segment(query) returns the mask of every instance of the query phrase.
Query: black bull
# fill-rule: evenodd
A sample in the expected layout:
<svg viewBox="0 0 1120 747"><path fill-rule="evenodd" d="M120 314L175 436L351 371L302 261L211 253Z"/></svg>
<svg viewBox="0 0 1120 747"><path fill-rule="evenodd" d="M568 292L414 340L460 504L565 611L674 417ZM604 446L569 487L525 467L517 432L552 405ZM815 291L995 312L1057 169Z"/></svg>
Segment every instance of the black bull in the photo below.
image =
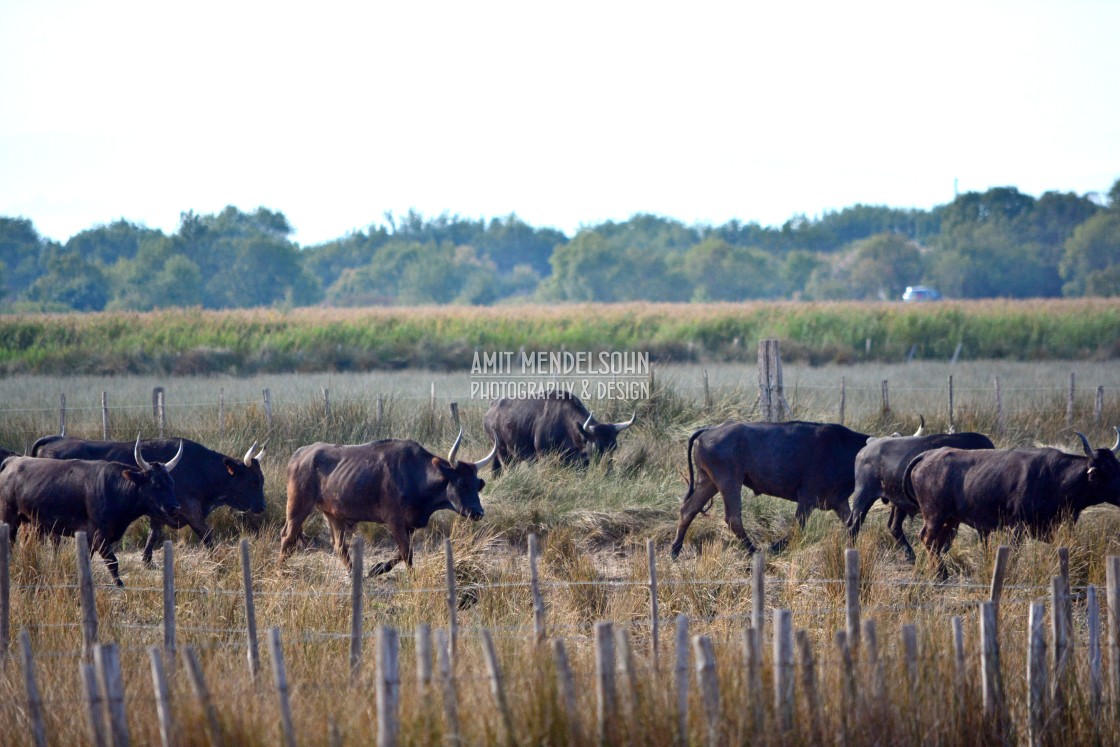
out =
<svg viewBox="0 0 1120 747"><path fill-rule="evenodd" d="M793 421L782 423L752 423L728 422L696 431L688 440L689 488L682 502L676 537L671 548L672 558L680 554L689 525L719 491L723 497L726 521L732 532L754 553L755 547L744 530L741 515L741 491L744 486L759 494L766 494L797 502L796 518L802 528L813 509L833 510L843 522L849 517L848 499L854 487L853 467L856 454L867 444L869 436L836 424ZM786 544L783 539L772 546L776 551ZM693 466L693 445L695 441L695 472Z"/></svg>
<svg viewBox="0 0 1120 747"><path fill-rule="evenodd" d="M163 542L165 524L177 529L189 525L208 548L214 544L205 518L219 506L225 505L235 510L259 513L265 511L264 477L259 460L265 449L254 443L241 460L234 459L187 439L151 439L140 442L142 454L149 460L165 460L171 458L181 442L183 447L182 464L174 482L179 508L171 517L150 517L150 532L143 551L143 563L150 564L154 549ZM32 447L31 455L59 459L78 459L114 461L134 465L132 445L126 442L94 441L58 436L40 438Z"/></svg>
<svg viewBox="0 0 1120 747"><path fill-rule="evenodd" d="M903 493L903 478L909 462L920 453L945 446L966 449L994 449L994 444L986 435L973 432L962 432L872 439L856 456L854 471L855 486L848 523L851 536L857 536L870 508L879 498L891 506L887 524L892 535L910 560L914 560L914 552L903 530L904 520L918 512L918 505L907 500Z"/></svg>
<svg viewBox="0 0 1120 747"><path fill-rule="evenodd" d="M506 398L493 402L484 417L484 429L498 450L492 468L495 474L514 461L530 460L547 453L558 453L564 462L586 467L589 461L585 446L591 445L600 457L616 449L618 434L633 424L635 417L621 423L598 423L577 396L567 393L551 393L547 397L516 399Z"/></svg>
<svg viewBox="0 0 1120 747"><path fill-rule="evenodd" d="M1116 429L1117 439L1112 449L1092 449L1084 435L1078 432L1085 456L1070 454L1050 448L969 451L950 448L942 448L920 454L909 463L903 481L905 496L919 507L923 518L921 541L938 561L939 571L945 573L939 557L950 545L957 528L962 523L973 527L984 541L992 531L1008 526L1042 540L1049 540L1057 523L1067 518L1074 523L1086 508L1103 503L1120 505L1120 462L1116 459L1120 445L1120 429Z"/></svg>
<svg viewBox="0 0 1120 747"><path fill-rule="evenodd" d="M358 522L371 521L386 524L398 547L397 557L373 566L370 576L386 572L401 560L412 566L411 537L415 530L426 527L432 514L439 509L451 509L474 521L484 516L478 493L485 484L477 472L493 458L494 451L478 462L457 461L456 456L462 436L462 431L446 459L436 456L414 441L390 439L357 445L317 443L299 448L290 459L287 472L287 519L281 535L281 561L291 553L302 538L302 523L316 510L322 512L331 530L335 551L348 568L352 567L349 551L349 537Z"/></svg>
<svg viewBox="0 0 1120 747"><path fill-rule="evenodd" d="M21 523L31 523L40 535L71 536L80 531L88 533L91 552L102 556L117 586L122 586L117 558L112 548L122 537L129 525L142 516L165 518L179 508L171 473L181 461L181 451L164 464L146 462L141 455L135 460L140 465L98 460L58 460L18 456L8 457L0 466L0 520L11 526L11 539L14 544ZM134 448L139 456L139 441Z"/></svg>

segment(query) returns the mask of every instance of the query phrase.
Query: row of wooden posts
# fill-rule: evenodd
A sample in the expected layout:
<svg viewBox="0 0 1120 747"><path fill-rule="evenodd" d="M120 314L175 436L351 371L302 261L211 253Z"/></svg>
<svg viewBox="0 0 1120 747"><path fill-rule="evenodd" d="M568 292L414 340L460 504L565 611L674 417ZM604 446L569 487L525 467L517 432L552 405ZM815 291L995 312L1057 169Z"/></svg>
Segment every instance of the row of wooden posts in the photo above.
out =
<svg viewBox="0 0 1120 747"><path fill-rule="evenodd" d="M1047 659L1043 602L1032 603L1029 610L1028 733L1032 744L1041 744L1046 724L1066 708L1068 676L1072 669L1072 612L1067 549L1059 548L1060 572L1051 583L1051 661ZM100 642L87 536L79 531L76 550L83 641L81 671L95 745L129 743L117 644ZM179 649L176 636L173 544L167 540L163 545L164 645L148 648L163 743L169 746L171 719L165 668L181 657L194 692L206 716L212 744L222 744L219 723L193 645ZM794 652L796 646L812 727L819 733L821 718L814 660L806 630L793 631L791 610L778 608L773 615L773 704L779 730L791 729L794 710ZM688 721L690 639L709 743L718 744L720 703L713 642L707 635L690 638L688 617L676 617L674 680L676 691L678 737L686 734ZM616 673L630 693L622 705L633 711L637 680L627 630L602 621L594 629L597 726L601 739L608 741L617 704ZM845 552L845 629L837 631L834 639L846 687L855 688L854 662L862 655L872 670L872 692L883 693L884 678L874 620L860 620L860 566L858 550ZM980 603L981 688L985 715L1005 729L1008 720L997 633L998 615L1009 548L1001 545L997 552L988 600ZM382 626L375 631L378 745L397 744L400 692L398 631ZM459 733L455 672L458 637L458 597L450 539L446 541L448 627L434 631L436 657L447 730L454 739ZM765 635L765 559L758 553L752 569L752 617L744 633L744 663L757 725L762 719L762 654ZM1120 711L1120 557L1110 555L1106 565L1109 675L1113 709ZM348 661L351 683L358 683L363 663L363 539L357 535L352 542L352 620ZM1091 712L1099 714L1102 702L1100 608L1095 586L1086 587L1089 671L1088 693ZM285 745L296 744L279 628L271 627L266 633ZM23 629L20 644L32 734L36 745L48 744L29 636ZM571 730L581 730L574 680L563 639L549 641L558 675L558 690ZM241 542L249 674L257 681L260 661L247 538ZM513 742L513 729L499 664L489 630L479 631L492 692L508 742ZM0 523L0 659L7 659L10 628L9 527ZM546 612L537 567L539 552L537 536L529 535L529 564L535 639L539 645L547 641ZM656 566L652 540L648 544L652 667L661 670ZM423 623L415 631L418 685L424 692L432 683L432 629ZM918 676L918 630L913 624L902 627L904 655L912 683ZM962 617L951 618L957 685L965 681L966 664ZM854 703L854 690L844 696Z"/></svg>
<svg viewBox="0 0 1120 747"><path fill-rule="evenodd" d="M775 347L764 357L760 353L759 374L760 378L759 413L763 420L775 422L792 415L792 409L784 397L781 372L780 355ZM153 392L153 419L160 438L165 436L167 425L164 387L154 387ZM1002 436L1007 430L1000 379L996 376L993 381L997 434ZM1066 426L1073 427L1075 417L1075 373L1069 372L1066 408ZM948 428L951 433L956 428L956 413L953 375L949 375L947 387L948 399ZM107 392L101 391L102 438L108 441L110 432L110 414ZM881 399L880 414L885 418L891 417L893 413L890 401L889 380L882 380L880 385ZM1102 424L1105 387L1097 386L1095 393L1093 419L1094 427ZM840 397L837 423L846 423L847 395L846 377L841 376ZM262 390L262 403L268 429L273 427L273 412L270 388ZM218 404L218 438L224 436L225 412L224 389L220 389ZM59 433L65 433L67 420L66 395L60 394ZM379 394L376 400L376 424L379 429L384 421L385 397ZM704 368L702 375L705 408L711 409L712 403L707 372ZM332 418L331 402L329 389L322 387L324 415L329 422ZM429 411L433 421L437 410L435 382L430 387Z"/></svg>

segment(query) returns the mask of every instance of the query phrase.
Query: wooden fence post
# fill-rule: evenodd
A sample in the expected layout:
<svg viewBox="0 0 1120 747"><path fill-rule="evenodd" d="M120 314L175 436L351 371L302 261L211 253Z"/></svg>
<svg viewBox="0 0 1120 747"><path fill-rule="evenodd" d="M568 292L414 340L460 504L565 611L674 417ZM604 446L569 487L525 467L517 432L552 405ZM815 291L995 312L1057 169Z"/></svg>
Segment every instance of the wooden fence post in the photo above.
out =
<svg viewBox="0 0 1120 747"><path fill-rule="evenodd" d="M705 635L693 637L693 644L696 662L697 679L701 694L706 723L707 744L711 747L717 747L721 744L720 735L720 695L714 648L711 638Z"/></svg>
<svg viewBox="0 0 1120 747"><path fill-rule="evenodd" d="M954 672L954 689L963 703L964 689L967 685L967 663L963 633L963 621L960 615L951 617L953 650L955 663Z"/></svg>
<svg viewBox="0 0 1120 747"><path fill-rule="evenodd" d="M272 429L273 421L272 406L270 393L270 389L266 388L263 391L263 404L265 412L267 426L270 431Z"/></svg>
<svg viewBox="0 0 1120 747"><path fill-rule="evenodd" d="M425 698L432 679L432 648L431 629L429 623L417 623L414 629L414 644L417 676L417 693L421 698Z"/></svg>
<svg viewBox="0 0 1120 747"><path fill-rule="evenodd" d="M248 538L242 538L240 542L240 549L246 622L247 646L247 653L248 663L251 680L255 683L259 672L260 661L255 610Z"/></svg>
<svg viewBox="0 0 1120 747"><path fill-rule="evenodd" d="M784 397L783 389L782 372L779 341L775 339L760 340L758 350L758 366L761 414L763 419L768 422L777 422L782 419L784 412L789 412L790 408Z"/></svg>
<svg viewBox="0 0 1120 747"><path fill-rule="evenodd" d="M351 594L352 609L350 639L349 662L350 682L351 686L356 684L360 675L362 660L363 638L363 611L364 595L363 590L364 568L364 538L359 534L355 534L350 544L351 574L352 589Z"/></svg>
<svg viewBox="0 0 1120 747"><path fill-rule="evenodd" d="M82 655L84 661L92 661L93 648L98 642L98 620L95 601L88 540L86 532L76 532L76 557L80 595L83 640Z"/></svg>
<svg viewBox="0 0 1120 747"><path fill-rule="evenodd" d="M577 703L577 699L574 681L564 643L562 639L552 639L552 645L553 657L556 669L558 690L567 720L569 737L568 742L572 744L580 744L582 740L582 730Z"/></svg>
<svg viewBox="0 0 1120 747"><path fill-rule="evenodd" d="M90 724L91 738L95 747L107 747L108 742L105 732L104 706L99 685L94 667L90 663L80 662L79 667L87 709L87 714Z"/></svg>
<svg viewBox="0 0 1120 747"><path fill-rule="evenodd" d="M172 716L168 684L160 650L158 646L149 646L148 651L153 682L153 689L156 700L156 708L160 729L161 743L163 747L172 747L174 730Z"/></svg>
<svg viewBox="0 0 1120 747"><path fill-rule="evenodd" d="M322 391L324 403L325 420L329 423L332 419L329 390L327 387L322 387Z"/></svg>
<svg viewBox="0 0 1120 747"><path fill-rule="evenodd" d="M1104 388L1103 386L1098 386L1096 392L1094 408L1094 425L1099 426L1102 420L1103 412Z"/></svg>
<svg viewBox="0 0 1120 747"><path fill-rule="evenodd" d="M165 655L171 663L177 655L176 617L174 567L174 557L173 544L171 540L165 540L163 544L163 566L162 570L163 582L163 646Z"/></svg>
<svg viewBox="0 0 1120 747"><path fill-rule="evenodd" d="M28 631L25 629L20 632L20 640L22 665L28 709L28 718L30 722L33 740L37 747L47 747L48 743L43 715L43 705L38 685L35 665Z"/></svg>
<svg viewBox="0 0 1120 747"><path fill-rule="evenodd" d="M456 654L458 633L457 612L458 603L452 546L450 538L445 538L444 543L446 572L447 600L449 620L448 632L449 636L448 655L452 674L454 674L456 662Z"/></svg>
<svg viewBox="0 0 1120 747"><path fill-rule="evenodd" d="M1066 427L1072 427L1074 420L1075 381L1075 373L1071 371L1068 377L1067 410L1066 408Z"/></svg>
<svg viewBox="0 0 1120 747"><path fill-rule="evenodd" d="M611 622L599 621L594 627L598 738L600 744L614 744L617 738L617 729L611 727L617 720L616 663L613 628Z"/></svg>
<svg viewBox="0 0 1120 747"><path fill-rule="evenodd" d="M994 383L996 407L996 432L999 437L1005 436L1006 426L1003 408L1000 380L997 375L994 379Z"/></svg>
<svg viewBox="0 0 1120 747"><path fill-rule="evenodd" d="M763 698L761 650L756 630L749 626L744 629L743 644L744 661L746 672L746 686L747 702L751 704L753 734L758 738L762 733L765 712Z"/></svg>
<svg viewBox="0 0 1120 747"><path fill-rule="evenodd" d="M889 418L891 414L891 410L889 394L889 384L888 380L881 380L881 415L884 419Z"/></svg>
<svg viewBox="0 0 1120 747"><path fill-rule="evenodd" d="M268 645L272 666L273 676L279 702L282 737L284 747L295 747L296 742L289 696L289 690L281 642L280 628L273 626L268 629Z"/></svg>
<svg viewBox="0 0 1120 747"><path fill-rule="evenodd" d="M1007 563L1010 551L1009 547L1005 545L1000 545L997 549L990 589L989 600L994 606L997 618L995 619L998 625L998 619L999 605L1006 573Z"/></svg>
<svg viewBox="0 0 1120 747"><path fill-rule="evenodd" d="M918 641L917 626L913 624L902 625L904 652L909 685L911 689L912 698L916 696L916 689L920 682Z"/></svg>
<svg viewBox="0 0 1120 747"><path fill-rule="evenodd" d="M165 393L163 387L158 387L153 391L156 397L157 423L159 437L164 439L166 424L166 414Z"/></svg>
<svg viewBox="0 0 1120 747"><path fill-rule="evenodd" d="M130 743L130 738L125 707L123 679L119 657L118 647L116 643L97 644L94 650L94 660L105 703L108 709L111 739L115 747L125 747Z"/></svg>
<svg viewBox="0 0 1120 747"><path fill-rule="evenodd" d="M658 586L654 543L653 539L647 539L646 545L649 574L649 585L651 632L651 642L653 665L655 671L659 671L659 631Z"/></svg>
<svg viewBox="0 0 1120 747"><path fill-rule="evenodd" d="M759 648L756 652L756 659L761 660L761 651L765 644L764 628L765 624L765 554L761 551L757 551L752 559L752 593L751 626L756 632L756 642Z"/></svg>
<svg viewBox="0 0 1120 747"><path fill-rule="evenodd" d="M1106 619L1109 633L1109 667L1110 689L1114 717L1120 716L1120 556L1111 555L1106 558L1106 600L1108 611Z"/></svg>
<svg viewBox="0 0 1120 747"><path fill-rule="evenodd" d="M1062 576L1053 576L1051 582L1051 628L1053 643L1053 673L1052 700L1055 717L1059 719L1064 718L1066 707L1065 691L1067 674L1069 669L1070 646L1068 622L1065 612L1066 598L1068 596Z"/></svg>
<svg viewBox="0 0 1120 747"><path fill-rule="evenodd" d="M838 423L844 426L845 422L846 396L846 377L842 376L841 378L839 411L838 416Z"/></svg>
<svg viewBox="0 0 1120 747"><path fill-rule="evenodd" d="M441 687L445 722L446 740L448 744L457 745L460 741L460 727L458 715L456 683L454 677L450 652L450 637L447 630L440 628L435 631L436 658Z"/></svg>
<svg viewBox="0 0 1120 747"><path fill-rule="evenodd" d="M616 659L619 664L624 685L625 697L625 709L628 722L637 726L638 700L638 673L636 672L628 628L620 625L614 629L614 640ZM632 732L631 741L636 741L634 736Z"/></svg>
<svg viewBox="0 0 1120 747"><path fill-rule="evenodd" d="M398 743L399 733L400 684L399 661L399 637L396 629L380 625L377 630L376 695L377 717L377 743L379 747L393 747Z"/></svg>
<svg viewBox="0 0 1120 747"><path fill-rule="evenodd" d="M107 392L103 390L101 394L102 424L102 430L103 440L109 440L109 411L107 399Z"/></svg>
<svg viewBox="0 0 1120 747"><path fill-rule="evenodd" d="M983 693L983 706L986 717L997 722L1001 736L1005 734L1005 712L997 624L997 611L993 602L981 602L980 613L980 630L982 667L981 678Z"/></svg>
<svg viewBox="0 0 1120 747"><path fill-rule="evenodd" d="M10 563L10 528L8 524L0 522L0 668L6 662L9 653L10 631L10 598L11 594Z"/></svg>
<svg viewBox="0 0 1120 747"><path fill-rule="evenodd" d="M808 634L804 629L798 629L795 635L800 664L802 684L809 716L810 732L812 743L818 745L824 745L824 734L815 663Z"/></svg>
<svg viewBox="0 0 1120 747"><path fill-rule="evenodd" d="M791 729L793 717L793 643L792 614L789 609L777 609L774 615L774 661L773 665L774 681L775 710L780 731L784 734Z"/></svg>
<svg viewBox="0 0 1120 747"><path fill-rule="evenodd" d="M499 663L489 629L483 628L481 632L481 642L489 676L492 695L502 720L504 735L506 744L511 746L516 744L512 719L506 696L505 688Z"/></svg>
<svg viewBox="0 0 1120 747"><path fill-rule="evenodd" d="M955 413L954 398L953 375L949 373L948 378L948 410L949 418L948 433L955 433Z"/></svg>
<svg viewBox="0 0 1120 747"><path fill-rule="evenodd" d="M1028 728L1029 744L1033 747L1042 747L1045 743L1043 733L1046 721L1046 704L1048 692L1046 647L1044 629L1045 605L1039 601L1030 605L1028 628L1028 663L1027 667L1028 693Z"/></svg>
<svg viewBox="0 0 1120 747"><path fill-rule="evenodd" d="M871 702L881 705L886 702L886 690L885 675L882 663L879 657L879 650L875 620L863 620L863 643L866 653L865 660L871 672Z"/></svg>
<svg viewBox="0 0 1120 747"><path fill-rule="evenodd" d="M218 419L217 431L219 440L224 437L225 414L224 387L220 387L219 392Z"/></svg>
<svg viewBox="0 0 1120 747"><path fill-rule="evenodd" d="M705 410L710 410L712 406L712 401L710 392L708 372L706 368L702 368L702 380L703 388L704 406Z"/></svg>
<svg viewBox="0 0 1120 747"><path fill-rule="evenodd" d="M846 745L850 743L850 716L856 702L855 676L853 669L853 659L848 637L845 630L837 630L834 635L834 639L840 663L841 695L840 721L841 731L841 744Z"/></svg>
<svg viewBox="0 0 1120 747"><path fill-rule="evenodd" d="M688 642L689 638L688 623L688 617L683 614L678 614L676 621L674 680L676 691L677 736L676 744L683 745L688 744L689 665L689 653Z"/></svg>
<svg viewBox="0 0 1120 747"><path fill-rule="evenodd" d="M536 533L531 533L528 538L528 549L531 593L534 617L534 631L537 644L543 642L546 636L544 603L539 584L538 561L539 552L538 539Z"/></svg>
<svg viewBox="0 0 1120 747"><path fill-rule="evenodd" d="M221 747L224 742L218 715L205 680L200 661L194 646L186 645L181 651L191 688L203 711L211 745Z"/></svg>
<svg viewBox="0 0 1120 747"><path fill-rule="evenodd" d="M860 641L860 558L858 549L852 548L847 548L844 555L845 561L846 607L846 622L847 644L853 658L857 658Z"/></svg>
<svg viewBox="0 0 1120 747"><path fill-rule="evenodd" d="M1102 700L1102 665L1100 615L1100 609L1096 585L1089 584L1086 590L1086 603L1087 641L1090 681L1090 713L1095 722L1099 720Z"/></svg>
<svg viewBox="0 0 1120 747"><path fill-rule="evenodd" d="M65 393L60 393L59 425L59 436L66 436L66 397Z"/></svg>

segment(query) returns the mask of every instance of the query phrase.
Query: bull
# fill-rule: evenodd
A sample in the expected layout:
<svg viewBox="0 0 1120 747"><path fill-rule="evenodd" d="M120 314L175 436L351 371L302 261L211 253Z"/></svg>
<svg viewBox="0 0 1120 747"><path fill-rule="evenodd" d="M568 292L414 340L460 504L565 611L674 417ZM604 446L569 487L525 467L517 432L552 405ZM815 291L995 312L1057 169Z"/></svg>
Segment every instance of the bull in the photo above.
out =
<svg viewBox="0 0 1120 747"><path fill-rule="evenodd" d="M492 468L495 475L514 461L532 460L548 453L558 453L564 463L584 467L589 464L588 445L600 456L607 455L616 448L618 435L635 423L636 413L627 421L616 423L599 423L576 395L566 392L550 392L547 397L516 399L504 398L493 402L484 416L483 424L486 433L497 449Z"/></svg>
<svg viewBox="0 0 1120 747"><path fill-rule="evenodd" d="M262 513L265 509L264 476L259 462L265 447L252 444L241 460L234 459L187 439L154 439L141 441L141 449L150 460L169 459L178 444L185 464L174 481L179 508L172 516L151 516L149 534L143 550L142 560L146 565L151 563L153 552L164 541L164 527L168 525L176 529L189 526L207 547L214 547L211 529L206 521L207 516L218 507L223 505L242 512ZM31 450L31 456L64 459L104 460L136 465L131 445L127 442L93 441L61 436L47 436L36 441Z"/></svg>
<svg viewBox="0 0 1120 747"><path fill-rule="evenodd" d="M410 539L416 530L425 527L436 510L449 509L476 522L485 514L478 495L485 483L478 476L478 471L494 458L496 447L479 462L458 461L457 456L463 434L461 428L446 460L436 456L413 440L390 439L355 445L316 443L299 448L290 459L287 470L287 498L286 519L281 538L280 558L282 562L302 539L302 525L314 510L320 510L331 528L334 550L350 571L349 538L358 522L369 521L385 524L395 540L398 552L394 558L377 564L369 571L371 576L387 572L402 560L411 568L413 557Z"/></svg>
<svg viewBox="0 0 1120 747"><path fill-rule="evenodd" d="M795 421L780 423L748 423L727 421L723 424L699 429L690 436L687 446L689 473L688 491L682 500L676 537L671 547L671 556L676 559L682 548L687 530L698 513L705 510L717 492L723 496L726 524L753 554L755 546L745 532L741 516L741 490L745 486L757 494L765 494L797 502L796 519L802 529L813 509L833 510L843 522L850 516L848 501L854 487L853 468L856 455L868 442L869 436L838 424ZM778 552L788 541L788 537L775 543L771 549ZM695 443L695 469L693 458Z"/></svg>
<svg viewBox="0 0 1120 747"><path fill-rule="evenodd" d="M170 517L179 507L171 472L178 466L183 455L182 446L166 464L144 461L138 436L134 449L134 464L96 460L59 460L12 455L0 465L0 520L9 524L13 544L21 523L30 523L42 534L56 539L83 531L89 536L91 556L95 551L103 558L117 586L124 586L119 574L119 564L113 548L133 522L145 515L153 519Z"/></svg>
<svg viewBox="0 0 1120 747"><path fill-rule="evenodd" d="M887 524L890 532L911 562L916 558L903 529L904 520L918 513L918 506L905 498L902 484L905 471L911 460L920 453L945 446L963 449L994 449L994 443L985 435L973 432L962 432L873 439L856 455L854 470L855 486L848 525L851 537L857 536L871 506L879 499L891 506Z"/></svg>
<svg viewBox="0 0 1120 747"><path fill-rule="evenodd" d="M1010 526L1017 533L1048 541L1057 525L1065 519L1075 523L1084 509L1104 503L1120 506L1120 428L1116 428L1117 440L1111 448L1093 449L1084 435L1078 432L1085 455L1070 454L1054 448L1033 448L970 451L945 447L920 454L910 461L904 473L903 488L906 498L918 506L923 518L921 541L937 562L939 575L946 576L942 555L949 547L960 523L973 527L984 542L994 530Z"/></svg>

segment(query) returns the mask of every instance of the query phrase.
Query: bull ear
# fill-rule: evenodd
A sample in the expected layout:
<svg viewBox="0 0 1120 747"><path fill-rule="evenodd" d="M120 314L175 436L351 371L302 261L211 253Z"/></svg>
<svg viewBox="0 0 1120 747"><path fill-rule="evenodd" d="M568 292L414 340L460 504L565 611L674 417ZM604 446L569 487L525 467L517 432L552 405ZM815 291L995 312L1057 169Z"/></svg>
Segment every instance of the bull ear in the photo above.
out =
<svg viewBox="0 0 1120 747"><path fill-rule="evenodd" d="M228 457L223 458L223 463L228 473L232 476L236 474L235 466L237 463L236 461Z"/></svg>
<svg viewBox="0 0 1120 747"><path fill-rule="evenodd" d="M453 472L453 468L448 461L438 456L433 456L431 462L440 472L444 479L449 481L451 473Z"/></svg>
<svg viewBox="0 0 1120 747"><path fill-rule="evenodd" d="M145 473L128 467L121 472L124 478L137 485L142 485L145 480Z"/></svg>

